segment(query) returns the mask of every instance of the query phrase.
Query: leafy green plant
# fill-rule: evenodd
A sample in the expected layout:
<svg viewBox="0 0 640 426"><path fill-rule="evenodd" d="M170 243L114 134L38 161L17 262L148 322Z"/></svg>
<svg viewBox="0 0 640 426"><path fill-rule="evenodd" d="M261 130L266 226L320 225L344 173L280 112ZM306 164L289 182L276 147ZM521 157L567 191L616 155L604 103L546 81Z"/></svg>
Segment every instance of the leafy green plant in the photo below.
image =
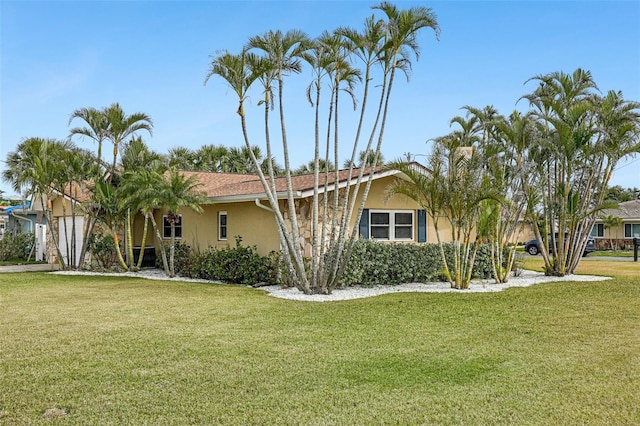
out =
<svg viewBox="0 0 640 426"><path fill-rule="evenodd" d="M255 246L243 247L241 237L236 236L236 246L221 249L211 247L202 252L195 251L188 245L180 242L176 242L175 253L175 273L180 276L249 285L253 285L262 282L276 283L277 255L265 256L259 255ZM159 258L155 264L159 265Z"/></svg>
<svg viewBox="0 0 640 426"><path fill-rule="evenodd" d="M441 259L440 251L438 244L423 244L417 245L384 243L368 240L359 240L354 245L351 257L346 267L340 285L345 286L360 285L365 286L388 285L395 285L412 282L446 281L445 269ZM491 278L492 272L490 250L489 245L481 244L478 248L473 273L473 278ZM449 259L453 258L454 251L451 244L444 244L445 256Z"/></svg>
<svg viewBox="0 0 640 426"><path fill-rule="evenodd" d="M259 255L255 246L246 247L241 244L242 238L236 235L236 246L220 249L214 248L210 249L198 256L196 261L193 266L193 275L199 278L251 285L261 282L272 282L274 276L273 265L270 257Z"/></svg>
<svg viewBox="0 0 640 426"><path fill-rule="evenodd" d="M92 234L89 239L88 245L88 249L93 257L95 258L99 266L105 269L110 269L115 263L117 259L116 256L116 250L114 238L108 234Z"/></svg>
<svg viewBox="0 0 640 426"><path fill-rule="evenodd" d="M23 260L27 260L35 242L34 234L30 233L15 233L11 232L4 235L0 242L0 261L4 261L13 258Z"/></svg>

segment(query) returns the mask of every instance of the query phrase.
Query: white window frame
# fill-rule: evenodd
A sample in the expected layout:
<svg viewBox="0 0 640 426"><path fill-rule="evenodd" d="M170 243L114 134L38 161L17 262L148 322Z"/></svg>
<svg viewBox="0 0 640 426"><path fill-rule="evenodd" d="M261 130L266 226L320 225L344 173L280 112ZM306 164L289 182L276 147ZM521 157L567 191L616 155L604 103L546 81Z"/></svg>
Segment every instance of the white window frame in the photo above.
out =
<svg viewBox="0 0 640 426"><path fill-rule="evenodd" d="M163 229L163 239L169 239L171 238L170 229L170 225L165 226L165 221L167 220L168 216L169 215L163 215L162 219ZM182 215L178 215L179 219L179 226L177 223L175 227L177 235L178 227L180 230L180 236L176 235L177 236L174 238L178 239L182 239ZM168 235L165 235L165 230L167 230L168 228Z"/></svg>
<svg viewBox="0 0 640 426"><path fill-rule="evenodd" d="M634 235L633 228L635 227L640 228L640 223L625 223L624 226L624 238L629 238L640 237L640 234L636 235ZM626 229L630 229L630 233L628 234Z"/></svg>
<svg viewBox="0 0 640 426"><path fill-rule="evenodd" d="M221 241L226 241L228 238L228 213L225 211L220 211L218 214L218 240ZM225 234L223 238L222 234L223 225L222 223L222 219L223 215L225 218L225 222L224 226Z"/></svg>
<svg viewBox="0 0 640 426"><path fill-rule="evenodd" d="M373 239L377 241L397 241L408 242L415 241L415 237L416 215L414 210L393 210L373 209L369 209L369 233L370 239ZM406 213L411 215L411 238L395 238L395 215L398 213ZM372 215L377 213L384 213L389 215L389 238L375 238L373 235L372 228L379 227L382 226L373 224ZM400 226L409 226L407 225L401 224Z"/></svg>
<svg viewBox="0 0 640 426"><path fill-rule="evenodd" d="M592 228L592 230L590 234L591 237L596 238L604 238L605 230L604 224L602 223L595 223ZM594 229L596 229L595 235L594 233ZM601 234L597 231L602 231Z"/></svg>

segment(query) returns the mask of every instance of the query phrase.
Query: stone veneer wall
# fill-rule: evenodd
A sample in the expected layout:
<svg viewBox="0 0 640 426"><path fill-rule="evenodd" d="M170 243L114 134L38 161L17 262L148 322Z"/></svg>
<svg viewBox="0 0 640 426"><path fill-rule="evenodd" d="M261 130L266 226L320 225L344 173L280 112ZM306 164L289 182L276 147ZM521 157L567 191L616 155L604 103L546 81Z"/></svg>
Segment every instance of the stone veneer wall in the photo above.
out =
<svg viewBox="0 0 640 426"><path fill-rule="evenodd" d="M312 248L312 198L295 199L294 202L297 215L298 231L300 238L298 242L302 248L305 256L311 256ZM323 218L322 211L324 199L322 194L318 197L319 208L318 231L322 232L322 222ZM329 196L328 203L328 209L327 218L330 223L333 213L333 204L334 200L332 196ZM289 211L287 201L285 204L283 215L289 229L291 226ZM325 229L325 238L327 248L331 232L331 222ZM340 219L342 209L340 205L339 210L338 219ZM342 188L338 194L344 195L344 191ZM339 225L336 232L340 231ZM340 202L344 202L341 196Z"/></svg>

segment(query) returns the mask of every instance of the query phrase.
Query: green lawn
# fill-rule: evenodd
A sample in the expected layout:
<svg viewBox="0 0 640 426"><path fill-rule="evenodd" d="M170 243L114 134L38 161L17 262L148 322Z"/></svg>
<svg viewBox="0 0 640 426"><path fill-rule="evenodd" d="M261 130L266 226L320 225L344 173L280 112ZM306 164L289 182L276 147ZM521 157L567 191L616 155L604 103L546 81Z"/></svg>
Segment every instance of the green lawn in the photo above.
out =
<svg viewBox="0 0 640 426"><path fill-rule="evenodd" d="M602 274L615 271L621 278L605 282L548 284L490 294L394 294L359 300L327 303L297 302L268 297L260 290L232 286L28 273L0 275L0 329L1 333L0 416L1 424L151 424L155 425L210 424L312 425L379 424L443 424L492 425L599 424L634 425L640 423L640 264L628 262L584 263L585 272ZM51 408L67 409L68 415L58 420L41 418ZM540 267L539 259L529 259L528 267Z"/></svg>
<svg viewBox="0 0 640 426"><path fill-rule="evenodd" d="M589 254L589 256L594 256L615 257L633 257L634 253L633 250L616 250L614 251L608 250L604 251L596 251Z"/></svg>

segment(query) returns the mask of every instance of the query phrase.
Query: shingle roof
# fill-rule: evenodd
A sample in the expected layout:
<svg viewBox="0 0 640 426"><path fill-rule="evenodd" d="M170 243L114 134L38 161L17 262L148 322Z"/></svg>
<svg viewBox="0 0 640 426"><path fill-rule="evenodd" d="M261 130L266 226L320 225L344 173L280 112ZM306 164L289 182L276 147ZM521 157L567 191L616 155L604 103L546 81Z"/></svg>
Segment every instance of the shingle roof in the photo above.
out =
<svg viewBox="0 0 640 426"><path fill-rule="evenodd" d="M262 196L265 192L261 182L257 175L239 175L224 173L196 172L188 172L184 171L180 172L186 176L194 176L201 184L198 189L202 191L210 198L241 197L241 196L254 197ZM291 176L293 190L300 193L312 190L314 185L314 174ZM286 192L286 177L276 177L275 182L276 192ZM346 183L349 176L349 170L339 170L338 183ZM328 181L331 186L335 181L335 172L330 172L328 176ZM352 172L352 179L354 184L360 170L355 168ZM324 181L324 174L320 174L320 186L322 186ZM365 169L365 177L370 173L370 169ZM378 176L382 170L379 168L375 172Z"/></svg>
<svg viewBox="0 0 640 426"><path fill-rule="evenodd" d="M640 220L640 200L632 200L628 201L619 203L619 209L607 209L602 212L603 216L611 215L615 217L619 217L623 219L635 219Z"/></svg>
<svg viewBox="0 0 640 426"><path fill-rule="evenodd" d="M190 171L179 171L184 177L194 177L199 184L197 189L213 201L217 199L230 199L264 197L265 193L258 175L229 173ZM308 196L308 191L313 191L314 179L313 174L291 176L293 190L301 196ZM79 186L74 184L73 191L65 190L65 195L68 196L72 193L77 194L77 201L87 201L90 197L90 193L87 188L88 185ZM275 180L276 192L286 193L286 177L277 177ZM384 171L382 167L376 167L374 171L374 179L397 173L396 171ZM339 170L338 175L338 181L341 186L346 185L349 175L349 170ZM353 169L351 174L352 184L354 184L361 169ZM329 185L333 185L335 180L335 172L329 172L328 179ZM364 182L371 172L371 168L366 168L364 172L363 180ZM320 173L320 188L324 182L324 174Z"/></svg>

